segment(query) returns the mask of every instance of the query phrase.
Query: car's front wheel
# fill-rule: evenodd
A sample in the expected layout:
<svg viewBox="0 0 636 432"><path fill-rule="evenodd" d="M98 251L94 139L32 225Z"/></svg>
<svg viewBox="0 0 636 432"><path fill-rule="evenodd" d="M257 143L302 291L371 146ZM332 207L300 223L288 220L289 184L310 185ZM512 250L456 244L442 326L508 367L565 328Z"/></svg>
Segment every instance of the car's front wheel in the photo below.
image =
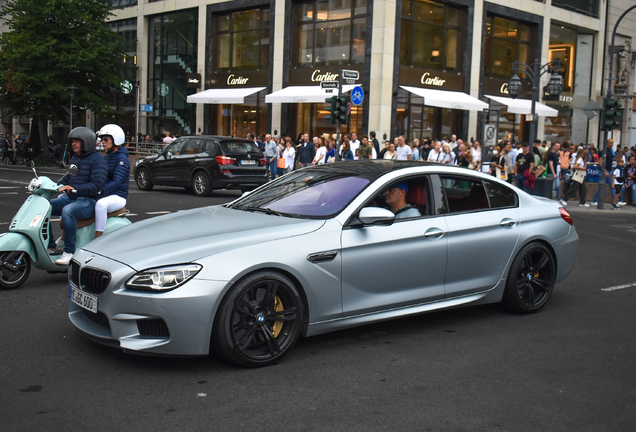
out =
<svg viewBox="0 0 636 432"><path fill-rule="evenodd" d="M211 184L209 176L203 171L198 171L194 176L192 183L192 188L196 196L210 196L213 190Z"/></svg>
<svg viewBox="0 0 636 432"><path fill-rule="evenodd" d="M268 271L254 274L237 283L228 293L220 305L214 324L213 335L213 348L227 360L245 367L259 367L273 364L285 355L295 343L302 330L304 312L302 299L297 288L287 277L275 272Z"/></svg>
<svg viewBox="0 0 636 432"><path fill-rule="evenodd" d="M148 169L144 168L140 168L137 172L135 178L137 185L140 190L148 191L152 189L154 185L151 179Z"/></svg>
<svg viewBox="0 0 636 432"><path fill-rule="evenodd" d="M540 243L531 243L523 248L515 258L512 264L506 283L502 303L508 310L519 313L533 313L538 311L546 304L552 293L556 277L556 265L552 254L546 246Z"/></svg>
<svg viewBox="0 0 636 432"><path fill-rule="evenodd" d="M23 284L29 276L31 267L31 261L29 255L25 252L13 253L15 252L2 252L0 255L0 287L4 289L13 289L17 288Z"/></svg>

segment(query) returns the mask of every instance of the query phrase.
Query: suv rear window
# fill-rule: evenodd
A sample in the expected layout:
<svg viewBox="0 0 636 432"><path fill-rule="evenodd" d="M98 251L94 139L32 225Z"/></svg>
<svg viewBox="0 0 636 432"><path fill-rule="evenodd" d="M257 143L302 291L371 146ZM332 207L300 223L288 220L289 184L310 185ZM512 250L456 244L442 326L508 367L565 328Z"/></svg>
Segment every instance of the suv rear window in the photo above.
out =
<svg viewBox="0 0 636 432"><path fill-rule="evenodd" d="M225 154L245 154L257 152L261 152L255 143L248 141L221 141L220 144L222 149Z"/></svg>

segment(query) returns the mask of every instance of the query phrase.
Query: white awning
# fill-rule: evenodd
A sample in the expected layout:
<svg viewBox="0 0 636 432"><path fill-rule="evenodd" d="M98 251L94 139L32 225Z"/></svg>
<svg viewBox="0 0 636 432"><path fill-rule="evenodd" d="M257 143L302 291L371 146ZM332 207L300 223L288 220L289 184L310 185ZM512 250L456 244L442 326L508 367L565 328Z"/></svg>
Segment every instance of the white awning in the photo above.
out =
<svg viewBox="0 0 636 432"><path fill-rule="evenodd" d="M265 103L325 103L325 99L333 96L337 96L337 89L333 89L333 93L328 93L319 86L289 86L265 96ZM343 85L343 93L347 93L353 89L356 85Z"/></svg>
<svg viewBox="0 0 636 432"><path fill-rule="evenodd" d="M402 88L420 97L424 98L424 104L428 106L473 111L481 111L488 108L488 104L463 92L449 91L406 86L399 86Z"/></svg>
<svg viewBox="0 0 636 432"><path fill-rule="evenodd" d="M531 100L523 99L515 99L497 96L485 95L486 97L499 104L507 106L507 111L516 114L531 114ZM558 111L542 103L536 102L535 111L537 115L545 117L554 117L558 116Z"/></svg>
<svg viewBox="0 0 636 432"><path fill-rule="evenodd" d="M253 87L251 88L230 88L210 89L191 95L187 96L187 102L190 103L217 104L244 104L244 98L265 89L267 87Z"/></svg>

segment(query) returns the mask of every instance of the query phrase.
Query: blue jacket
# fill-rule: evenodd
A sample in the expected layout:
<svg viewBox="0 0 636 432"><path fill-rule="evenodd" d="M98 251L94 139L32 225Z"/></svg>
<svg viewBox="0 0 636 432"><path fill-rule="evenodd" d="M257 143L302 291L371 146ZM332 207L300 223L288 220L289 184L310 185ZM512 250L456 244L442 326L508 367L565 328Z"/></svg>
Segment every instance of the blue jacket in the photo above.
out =
<svg viewBox="0 0 636 432"><path fill-rule="evenodd" d="M68 193L68 197L73 200L79 197L87 197L95 199L100 198L99 193L102 189L106 181L108 172L106 163L101 155L95 150L77 155L72 156L70 163L76 165L79 170L76 176L66 175L60 182L60 184L73 186L77 191L77 193Z"/></svg>
<svg viewBox="0 0 636 432"><path fill-rule="evenodd" d="M130 166L128 150L122 145L117 151L105 155L104 158L108 167L108 174L107 181L102 190L101 196L104 197L111 195L117 195L127 199L129 187Z"/></svg>

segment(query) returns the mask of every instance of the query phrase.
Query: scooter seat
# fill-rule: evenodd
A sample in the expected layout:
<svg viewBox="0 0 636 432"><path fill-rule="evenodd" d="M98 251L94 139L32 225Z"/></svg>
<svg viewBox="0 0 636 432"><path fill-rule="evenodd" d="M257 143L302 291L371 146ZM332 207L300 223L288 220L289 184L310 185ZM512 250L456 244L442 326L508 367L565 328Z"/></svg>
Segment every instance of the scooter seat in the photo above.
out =
<svg viewBox="0 0 636 432"><path fill-rule="evenodd" d="M84 219L77 219L77 229L85 227L95 223L95 217ZM107 218L114 217L127 213L127 209L124 207L120 209L109 213L107 213ZM60 219L60 228L64 230L62 219Z"/></svg>

